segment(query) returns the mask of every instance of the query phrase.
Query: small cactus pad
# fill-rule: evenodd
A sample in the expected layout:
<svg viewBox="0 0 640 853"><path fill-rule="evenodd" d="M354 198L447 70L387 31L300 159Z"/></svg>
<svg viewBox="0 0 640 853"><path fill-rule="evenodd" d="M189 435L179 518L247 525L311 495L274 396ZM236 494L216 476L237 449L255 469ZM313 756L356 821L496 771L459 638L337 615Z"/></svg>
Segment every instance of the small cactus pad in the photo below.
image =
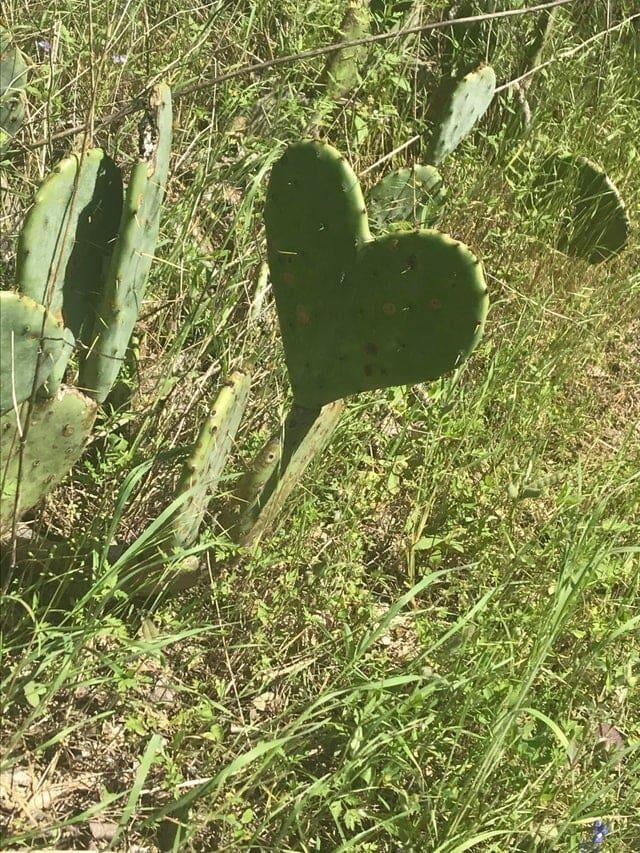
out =
<svg viewBox="0 0 640 853"><path fill-rule="evenodd" d="M620 253L628 241L630 229L629 219L625 205L618 190L601 167L584 157L562 154L553 154L546 159L534 184L533 201L550 213L554 221L559 223L557 247L570 256L582 258L593 264L608 260Z"/></svg>
<svg viewBox="0 0 640 853"><path fill-rule="evenodd" d="M0 415L31 397L32 392L38 389L46 380L62 353L64 347L63 326L41 306L31 299L11 291L0 291L0 340L1 354L0 377Z"/></svg>
<svg viewBox="0 0 640 853"><path fill-rule="evenodd" d="M173 546L186 549L195 543L209 502L216 489L226 462L247 403L251 380L250 372L239 370L231 374L216 398L211 411L201 430L192 453L185 464L175 495L188 494L172 521Z"/></svg>
<svg viewBox="0 0 640 853"><path fill-rule="evenodd" d="M17 286L21 292L46 306L56 316L62 316L66 325L78 339L88 341L100 296L103 268L116 236L122 210L122 183L119 169L101 149L90 149L83 155L73 155L61 161L40 186L21 232L17 257Z"/></svg>
<svg viewBox="0 0 640 853"><path fill-rule="evenodd" d="M94 327L94 339L89 353L80 371L80 383L94 399L100 402L105 400L121 368L141 306L158 238L162 203L168 175L172 128L171 90L164 84L157 84L150 93L149 108L140 126L140 160L134 167L127 190L119 234L107 271L103 293Z"/></svg>
<svg viewBox="0 0 640 853"><path fill-rule="evenodd" d="M348 165L331 146L313 142L295 145L273 166L265 212L269 264L289 373L297 405L312 408L362 391L435 379L458 365L473 349L480 339L488 306L487 290L480 261L462 244L434 231L403 232L367 241L368 228L358 183Z"/></svg>
<svg viewBox="0 0 640 853"><path fill-rule="evenodd" d="M373 225L381 230L389 227L396 223L417 223L422 227L432 227L439 219L447 194L440 174L434 166L413 165L415 166L398 169L388 174L370 190L368 204L369 217Z"/></svg>
<svg viewBox="0 0 640 853"><path fill-rule="evenodd" d="M53 398L25 404L19 409L20 428L18 428L16 411L12 411L0 417L1 481L0 500L0 531L5 532L11 528L15 512L17 519L61 482L81 455L91 432L96 415L96 404L74 389L65 387ZM19 440L21 432L25 441ZM18 491L18 476L20 476L20 486Z"/></svg>
<svg viewBox="0 0 640 853"><path fill-rule="evenodd" d="M326 447L337 426L344 407L343 401L339 400L323 406L310 409L294 406L283 425L268 441L238 485L233 498L222 520L234 541L247 547L255 546L267 530L273 526L293 488L299 483L307 467Z"/></svg>
<svg viewBox="0 0 640 853"><path fill-rule="evenodd" d="M333 101L344 97L358 84L358 66L366 49L363 45L343 48L330 53L321 79L326 85L326 96ZM368 0L349 0L347 8L340 27L341 41L352 41L365 37L369 31L370 19L368 4Z"/></svg>
<svg viewBox="0 0 640 853"><path fill-rule="evenodd" d="M429 145L427 158L429 162L438 165L450 154L469 133L486 112L494 96L496 81L495 73L491 67L484 65L467 74L460 80L446 80L434 98L435 107L430 117L433 125L433 132Z"/></svg>
<svg viewBox="0 0 640 853"><path fill-rule="evenodd" d="M17 132L23 122L25 107L25 98L23 90L26 84L28 75L28 66L20 50L12 44L10 34L5 29L0 27L0 154L6 148L10 138Z"/></svg>
<svg viewBox="0 0 640 853"><path fill-rule="evenodd" d="M39 390L39 397L54 397L58 392L63 382L75 344L75 339L73 334L66 326L63 330L63 339L62 351L46 380Z"/></svg>

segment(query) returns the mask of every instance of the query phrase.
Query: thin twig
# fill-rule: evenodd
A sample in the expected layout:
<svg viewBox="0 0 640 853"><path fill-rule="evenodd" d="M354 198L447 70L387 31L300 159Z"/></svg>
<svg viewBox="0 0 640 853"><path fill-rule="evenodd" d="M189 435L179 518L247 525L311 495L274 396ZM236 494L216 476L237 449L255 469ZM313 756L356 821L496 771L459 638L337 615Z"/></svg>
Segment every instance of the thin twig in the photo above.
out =
<svg viewBox="0 0 640 853"><path fill-rule="evenodd" d="M537 65L525 73L516 78L503 84L495 89L496 94L520 83L556 61L568 58L576 54L602 37L612 32L621 28L632 21L640 17L640 13L635 13L617 24L600 31L575 47L558 53L544 62Z"/></svg>
<svg viewBox="0 0 640 853"><path fill-rule="evenodd" d="M458 24L513 17L535 13L574 2L574 0L553 0L545 3L519 9L513 9L429 23L340 42L240 67L217 76L202 79L198 82L176 89L172 94L173 101L201 90L227 81L298 61L315 58L345 48L372 44L408 35L448 28ZM95 127L98 131L145 108L143 99L149 88L146 88L119 110L106 117ZM82 124L56 133L27 145L27 149L34 149L48 144L53 141L69 137L86 130L86 125Z"/></svg>
<svg viewBox="0 0 640 853"><path fill-rule="evenodd" d="M374 170L378 167L394 157L397 154L401 152L417 141L421 138L421 134L416 134L408 140L384 155L359 173L359 178Z"/></svg>

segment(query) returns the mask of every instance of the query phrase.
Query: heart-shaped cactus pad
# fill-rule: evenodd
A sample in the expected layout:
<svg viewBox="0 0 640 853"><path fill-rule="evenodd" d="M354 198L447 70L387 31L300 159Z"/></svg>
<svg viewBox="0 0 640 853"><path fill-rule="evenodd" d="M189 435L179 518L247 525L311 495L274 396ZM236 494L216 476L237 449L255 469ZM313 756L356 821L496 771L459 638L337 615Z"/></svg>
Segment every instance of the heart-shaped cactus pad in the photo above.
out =
<svg viewBox="0 0 640 853"><path fill-rule="evenodd" d="M487 290L481 263L465 245L433 230L395 233L372 240L359 181L342 155L328 144L314 141L291 145L272 168L265 210L268 258L288 369L297 405L316 406L367 390L434 380L457 366L471 353L481 337L488 306Z"/></svg>

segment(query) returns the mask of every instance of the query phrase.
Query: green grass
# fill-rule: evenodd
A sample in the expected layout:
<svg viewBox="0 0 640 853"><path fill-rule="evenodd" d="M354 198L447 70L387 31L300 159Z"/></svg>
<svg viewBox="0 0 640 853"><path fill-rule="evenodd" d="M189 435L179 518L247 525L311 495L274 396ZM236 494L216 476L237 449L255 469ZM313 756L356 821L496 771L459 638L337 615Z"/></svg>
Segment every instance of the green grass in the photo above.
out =
<svg viewBox="0 0 640 853"><path fill-rule="evenodd" d="M176 102L171 181L138 337L139 360L128 374L135 393L120 409L103 415L86 458L36 516L35 526L72 543L77 554L36 578L4 577L1 817L5 847L87 849L101 822L108 838L99 849L330 851L572 851L597 817L613 828L604 849L624 853L640 849L640 540L640 311L638 20L537 74L532 85L533 127L518 143L484 123L442 167L450 199L440 229L467 243L485 263L492 304L483 342L460 372L428 387L388 390L352 400L331 444L289 501L277 529L252 558L236 554L211 513L201 540L203 571L200 585L168 601L133 601L124 592L126 576L140 569L141 538L162 512L221 376L246 357L257 365L251 400L223 485L227 490L291 405L273 302L251 328L247 316L265 250L261 215L268 169L287 142L297 139L315 114L323 59L307 60L200 90ZM176 89L236 66L335 41L342 9L332 2L91 3L8 0L4 14L21 47L33 60L25 144L94 115L96 124L154 79L165 79ZM358 92L332 114L326 134L360 173L416 133L447 45L443 34L371 47ZM587 155L607 169L628 203L634 230L628 250L608 264L590 267L551 248L544 213L524 205L537 162L556 147ZM25 147L3 165L3 271L10 282L17 229L38 182L74 140L62 139L32 150ZM632 1L587 5L576 2L560 16L547 57L573 47L634 11ZM98 131L95 140L126 164L133 159L137 115ZM522 23L510 22L498 56L499 83L515 68ZM389 167L420 158L418 143L363 178L365 188ZM599 724L615 725L623 741L608 751L599 741ZM444 3L424 2L423 20L437 20ZM108 553L113 539L130 547L116 559ZM40 37L54 42L50 57L34 47ZM44 804L36 809L28 786L37 786Z"/></svg>

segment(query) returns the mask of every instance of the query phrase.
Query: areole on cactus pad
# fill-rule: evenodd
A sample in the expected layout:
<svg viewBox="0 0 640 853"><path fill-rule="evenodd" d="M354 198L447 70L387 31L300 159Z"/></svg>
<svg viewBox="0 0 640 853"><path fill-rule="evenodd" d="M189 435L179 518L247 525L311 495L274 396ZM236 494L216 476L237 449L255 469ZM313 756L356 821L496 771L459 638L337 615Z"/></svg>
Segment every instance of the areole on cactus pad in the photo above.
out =
<svg viewBox="0 0 640 853"><path fill-rule="evenodd" d="M272 169L265 212L269 264L289 373L297 405L313 407L363 391L435 379L459 365L480 340L488 307L488 296L481 263L465 245L435 231L400 232L373 240L369 232L366 212L359 182L346 160L332 146L316 141L291 145Z"/></svg>

